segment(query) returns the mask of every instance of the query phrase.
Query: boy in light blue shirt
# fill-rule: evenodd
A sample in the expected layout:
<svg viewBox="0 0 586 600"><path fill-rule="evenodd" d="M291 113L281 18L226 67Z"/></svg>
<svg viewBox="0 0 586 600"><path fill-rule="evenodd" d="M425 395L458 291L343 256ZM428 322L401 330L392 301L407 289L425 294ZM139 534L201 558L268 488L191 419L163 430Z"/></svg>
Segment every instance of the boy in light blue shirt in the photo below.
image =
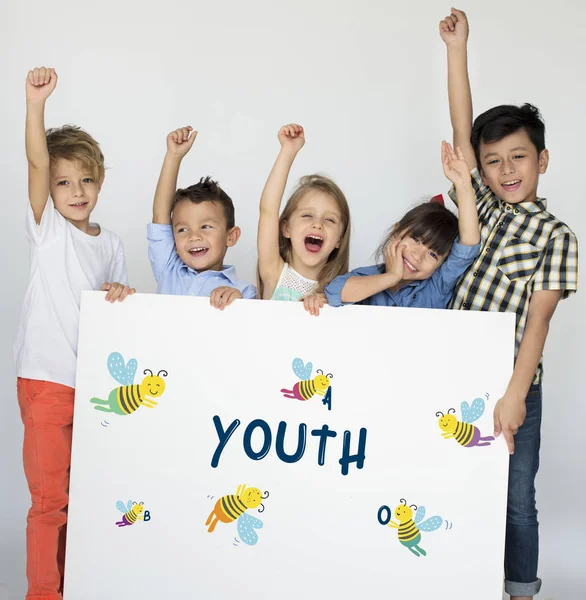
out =
<svg viewBox="0 0 586 600"><path fill-rule="evenodd" d="M157 186L153 207L153 222L148 226L149 256L153 273L158 285L156 293L179 295L209 296L211 304L221 310L238 298L254 299L257 291L254 286L237 279L234 266L224 266L223 261L228 248L236 244L240 236L240 228L235 226L233 203L229 196L213 181L208 177L185 189L176 189L179 170L182 160L192 147L197 134L190 126L172 131L167 137L167 151Z"/></svg>

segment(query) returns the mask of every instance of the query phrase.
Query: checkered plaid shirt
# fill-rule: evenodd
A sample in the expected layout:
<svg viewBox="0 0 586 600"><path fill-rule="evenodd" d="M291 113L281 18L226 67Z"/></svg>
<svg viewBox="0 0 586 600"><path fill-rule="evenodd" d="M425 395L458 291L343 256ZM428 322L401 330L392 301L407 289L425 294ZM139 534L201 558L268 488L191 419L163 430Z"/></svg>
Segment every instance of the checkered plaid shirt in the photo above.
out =
<svg viewBox="0 0 586 600"><path fill-rule="evenodd" d="M471 174L476 197L481 233L481 250L477 259L457 283L449 308L490 311L516 312L516 322L515 357L517 354L526 324L532 292L540 290L562 290L564 299L577 290L578 270L578 248L576 236L569 228L546 210L546 200L539 198L534 202L508 204L497 197L482 181L478 169L474 169ZM541 382L543 369L540 361L533 383ZM453 187L448 194L452 199L457 200Z"/></svg>

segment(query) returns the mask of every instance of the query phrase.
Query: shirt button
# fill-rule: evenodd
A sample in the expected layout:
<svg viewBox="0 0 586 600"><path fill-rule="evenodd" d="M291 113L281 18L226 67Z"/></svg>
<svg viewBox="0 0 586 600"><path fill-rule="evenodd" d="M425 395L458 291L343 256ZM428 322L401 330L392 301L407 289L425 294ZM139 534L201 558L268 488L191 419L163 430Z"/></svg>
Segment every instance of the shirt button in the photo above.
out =
<svg viewBox="0 0 586 600"><path fill-rule="evenodd" d="M514 214L518 215L520 212L520 211L517 207L514 211Z"/></svg>
<svg viewBox="0 0 586 600"><path fill-rule="evenodd" d="M467 308L468 307L468 303L463 303L463 308Z"/></svg>
<svg viewBox="0 0 586 600"><path fill-rule="evenodd" d="M473 274L474 277L478 276L478 271L474 271Z"/></svg>
<svg viewBox="0 0 586 600"><path fill-rule="evenodd" d="M490 250L490 246L488 246L487 248L486 246L485 253L488 253Z"/></svg>
<svg viewBox="0 0 586 600"><path fill-rule="evenodd" d="M511 210L511 207L510 206L506 206L506 210L509 211Z"/></svg>
<svg viewBox="0 0 586 600"><path fill-rule="evenodd" d="M416 296L418 295L414 294L413 294L412 298L415 299L416 299Z"/></svg>

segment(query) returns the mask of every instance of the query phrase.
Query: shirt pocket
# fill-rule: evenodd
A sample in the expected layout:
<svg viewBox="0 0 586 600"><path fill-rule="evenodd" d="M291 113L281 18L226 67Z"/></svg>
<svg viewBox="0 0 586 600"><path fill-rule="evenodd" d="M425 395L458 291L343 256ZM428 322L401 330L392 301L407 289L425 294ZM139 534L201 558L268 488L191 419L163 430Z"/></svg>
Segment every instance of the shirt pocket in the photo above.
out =
<svg viewBox="0 0 586 600"><path fill-rule="evenodd" d="M498 268L509 280L513 281L526 282L532 277L538 265L541 253L539 248L519 238L511 237L504 248L498 263Z"/></svg>

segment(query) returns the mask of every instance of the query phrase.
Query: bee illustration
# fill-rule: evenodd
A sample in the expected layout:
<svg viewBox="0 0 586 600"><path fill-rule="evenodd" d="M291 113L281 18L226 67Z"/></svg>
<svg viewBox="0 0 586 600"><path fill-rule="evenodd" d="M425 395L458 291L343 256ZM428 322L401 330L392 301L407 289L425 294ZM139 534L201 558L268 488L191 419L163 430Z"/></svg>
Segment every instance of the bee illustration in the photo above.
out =
<svg viewBox="0 0 586 600"><path fill-rule="evenodd" d="M117 527L121 527L133 525L138 520L143 520L144 518L142 514L144 510L143 502L137 503L129 500L126 507L123 502L119 501L116 504L117 509L122 513L124 513L120 521L116 522Z"/></svg>
<svg viewBox="0 0 586 600"><path fill-rule="evenodd" d="M495 439L493 436L482 436L480 430L475 426L471 424L483 415L485 408L485 401L481 398L477 398L473 401L471 406L465 401L461 403L462 421L458 421L455 415L455 408L450 408L445 416L442 412L437 412L439 428L443 431L442 436L446 439L454 438L461 445L468 448L476 446L489 446L491 441Z"/></svg>
<svg viewBox="0 0 586 600"><path fill-rule="evenodd" d="M133 413L141 406L153 409L158 403L153 399L160 396L165 392L165 383L161 376L165 377L169 374L162 369L155 377L150 369L145 369L143 373L147 375L140 384L133 384L138 364L136 359L131 359L125 364L121 353L114 352L109 355L107 363L109 373L121 385L110 392L107 400L93 397L90 401L96 405L95 409L101 411L125 416Z"/></svg>
<svg viewBox="0 0 586 600"><path fill-rule="evenodd" d="M205 524L208 528L209 533L213 532L218 522L230 523L237 520L237 528L239 536L245 544L252 546L258 542L258 534L253 530L263 528L263 522L247 513L247 509L253 509L259 507L258 512L264 512L264 506L261 501L269 497L269 492L262 493L259 488L248 487L244 484L238 486L236 494L228 495L221 497L216 503Z"/></svg>
<svg viewBox="0 0 586 600"><path fill-rule="evenodd" d="M330 383L333 375L329 373L325 376L322 370L317 370L317 375L312 379L310 379L313 367L313 363L309 362L305 365L301 359L297 358L293 360L292 367L295 374L302 381L296 382L292 389L281 389L281 393L287 398L292 398L304 401L309 400L315 395L323 397L322 403L327 406L331 411L331 390Z"/></svg>
<svg viewBox="0 0 586 600"><path fill-rule="evenodd" d="M432 532L438 529L443 524L443 519L438 516L431 517L423 521L426 512L424 506L418 507L415 505L406 506L406 499L401 499L399 504L395 509L394 514L399 523L397 523L392 520L387 525L392 528L398 529L398 538L400 543L406 547L416 556L426 556L426 552L419 545L422 537L420 532ZM413 517L413 511L416 511L414 519Z"/></svg>

